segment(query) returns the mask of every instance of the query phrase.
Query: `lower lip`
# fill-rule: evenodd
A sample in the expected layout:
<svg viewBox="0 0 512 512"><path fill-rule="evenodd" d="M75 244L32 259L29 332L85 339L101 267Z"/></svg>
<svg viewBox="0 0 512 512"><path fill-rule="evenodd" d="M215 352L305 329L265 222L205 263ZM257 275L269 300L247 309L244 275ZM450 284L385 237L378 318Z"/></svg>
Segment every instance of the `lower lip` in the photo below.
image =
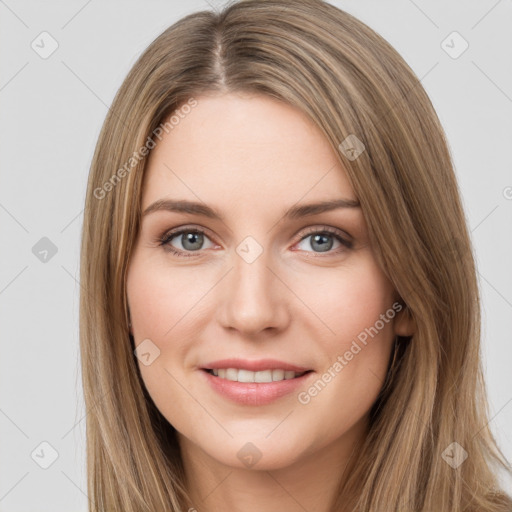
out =
<svg viewBox="0 0 512 512"><path fill-rule="evenodd" d="M278 399L295 391L302 386L305 382L314 372L309 372L299 377L266 383L243 383L222 378L215 376L204 370L200 370L205 376L211 387L220 394L228 398L237 403L245 405L267 405Z"/></svg>

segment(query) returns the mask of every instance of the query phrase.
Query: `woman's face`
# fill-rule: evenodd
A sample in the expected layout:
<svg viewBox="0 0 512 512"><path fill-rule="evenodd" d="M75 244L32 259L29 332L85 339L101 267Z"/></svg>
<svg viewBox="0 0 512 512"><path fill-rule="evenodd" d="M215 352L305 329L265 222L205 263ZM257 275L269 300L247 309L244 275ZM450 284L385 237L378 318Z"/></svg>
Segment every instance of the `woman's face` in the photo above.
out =
<svg viewBox="0 0 512 512"><path fill-rule="evenodd" d="M158 409L177 430L181 445L231 467L282 468L323 451L345 452L364 431L368 413L378 394L384 380L395 334L407 335L408 327L393 298L393 288L375 261L361 209L338 158L318 128L295 108L265 96L230 95L197 97L197 103L152 150L145 178L142 201L143 220L127 277L128 301L140 370L145 384ZM168 208L158 201L195 203L187 209ZM343 206L331 209L307 206L313 204L340 201ZM287 370L287 365L310 372L299 377ZM238 379L257 382L234 382Z"/></svg>

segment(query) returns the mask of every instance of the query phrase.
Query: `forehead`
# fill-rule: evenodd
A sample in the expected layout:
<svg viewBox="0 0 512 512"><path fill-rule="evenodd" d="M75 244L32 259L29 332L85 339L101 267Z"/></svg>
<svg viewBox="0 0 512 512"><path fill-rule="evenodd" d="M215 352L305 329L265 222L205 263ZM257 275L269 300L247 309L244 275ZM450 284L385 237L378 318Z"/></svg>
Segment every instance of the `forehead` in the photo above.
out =
<svg viewBox="0 0 512 512"><path fill-rule="evenodd" d="M169 133L164 133L151 153L145 176L142 203L143 211L152 201L169 196L221 204L228 201L239 208L261 208L262 200L268 205L337 198L356 199L342 166L328 141L317 126L303 113L289 105L269 97L260 95L225 94L198 97L196 106L189 111Z"/></svg>

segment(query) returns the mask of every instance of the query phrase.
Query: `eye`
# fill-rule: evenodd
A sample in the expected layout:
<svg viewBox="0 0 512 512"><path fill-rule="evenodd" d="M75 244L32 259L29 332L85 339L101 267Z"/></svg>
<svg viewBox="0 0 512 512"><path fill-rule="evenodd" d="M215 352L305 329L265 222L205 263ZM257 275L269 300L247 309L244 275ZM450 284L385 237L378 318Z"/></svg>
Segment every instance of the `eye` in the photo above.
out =
<svg viewBox="0 0 512 512"><path fill-rule="evenodd" d="M184 227L165 233L157 239L158 243L167 251L179 257L190 257L199 255L202 250L216 246L208 237L205 230L197 227ZM298 249L307 252L313 252L320 256L323 252L329 255L338 254L348 249L352 248L353 244L345 233L339 229L326 226L309 228L302 236L297 246L304 245ZM210 245L204 246L206 240ZM339 245L332 250L336 243Z"/></svg>
<svg viewBox="0 0 512 512"><path fill-rule="evenodd" d="M164 249L178 256L194 256L194 254L187 254L187 252L196 252L209 247L203 247L205 240L209 240L204 230L197 228L181 228L181 229L164 234L159 240L159 244L164 247ZM174 246L171 242L176 241L181 247ZM210 241L211 246L215 245Z"/></svg>
<svg viewBox="0 0 512 512"><path fill-rule="evenodd" d="M316 253L323 253L336 254L344 251L344 250L352 248L352 242L345 237L342 231L335 228L325 226L320 229L318 227L310 228L307 235L301 238L299 245L303 243L303 247L299 248L308 252L308 247ZM336 243L338 243L337 250L331 251Z"/></svg>

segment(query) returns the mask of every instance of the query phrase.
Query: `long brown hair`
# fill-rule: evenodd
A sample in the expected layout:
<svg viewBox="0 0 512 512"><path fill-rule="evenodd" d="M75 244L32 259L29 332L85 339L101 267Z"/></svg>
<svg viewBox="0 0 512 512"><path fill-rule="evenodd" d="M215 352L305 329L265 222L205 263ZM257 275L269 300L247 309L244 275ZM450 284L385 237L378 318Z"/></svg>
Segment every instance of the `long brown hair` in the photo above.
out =
<svg viewBox="0 0 512 512"><path fill-rule="evenodd" d="M140 221L142 182L149 152L164 128L167 132L205 93L242 91L267 95L299 108L320 127L344 166L365 217L376 258L415 321L416 331L412 338L399 340L397 355L371 414L370 432L349 477L343 480L332 511L511 511L512 500L497 488L497 469L509 467L491 435L480 357L480 307L474 259L445 135L430 100L413 71L382 37L346 12L319 0L243 0L226 6L220 13L205 11L188 15L163 32L138 59L117 93L101 131L90 170L85 207L81 253L80 340L84 396L87 408L87 454L88 490L91 511L183 511L190 507L176 432L155 407L144 386L133 351L135 345L129 332L125 280ZM357 159L343 149L349 136L365 145ZM469 455L458 467L446 461L455 452Z"/></svg>

